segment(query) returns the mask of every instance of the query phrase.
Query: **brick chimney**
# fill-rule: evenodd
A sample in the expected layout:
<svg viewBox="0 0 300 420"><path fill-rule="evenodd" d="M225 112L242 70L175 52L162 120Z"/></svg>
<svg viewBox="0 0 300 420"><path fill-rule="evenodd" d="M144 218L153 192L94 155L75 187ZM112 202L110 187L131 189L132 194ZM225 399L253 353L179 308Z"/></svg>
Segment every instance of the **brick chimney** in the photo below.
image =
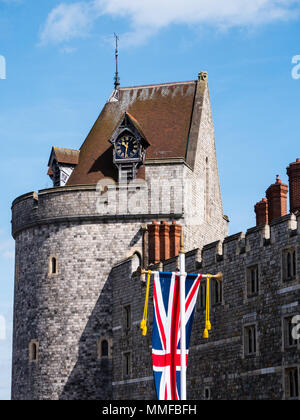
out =
<svg viewBox="0 0 300 420"><path fill-rule="evenodd" d="M147 226L148 234L148 246L149 264L155 264L157 263L179 255L181 235L182 228L181 225L177 225L175 221L170 225L165 221L162 221L159 225L156 220Z"/></svg>
<svg viewBox="0 0 300 420"><path fill-rule="evenodd" d="M290 203L290 212L294 213L295 212L300 209L300 159L297 159L296 162L291 163L287 169L287 174L289 177Z"/></svg>
<svg viewBox="0 0 300 420"><path fill-rule="evenodd" d="M170 227L170 257L174 257L179 255L180 248L180 244L181 234L182 229L181 225L177 225L176 222L177 221L173 221Z"/></svg>
<svg viewBox="0 0 300 420"><path fill-rule="evenodd" d="M256 215L256 226L265 225L269 224L268 223L268 200L265 198L264 197L261 201L256 204L254 208Z"/></svg>
<svg viewBox="0 0 300 420"><path fill-rule="evenodd" d="M167 223L166 221L162 221L160 227L159 233L160 239L160 261L162 261L166 260L170 258L170 227Z"/></svg>
<svg viewBox="0 0 300 420"><path fill-rule="evenodd" d="M266 195L268 202L268 218L269 224L273 220L281 217L287 215L287 199L288 187L285 183L284 185L277 174L276 183L271 185L266 191Z"/></svg>
<svg viewBox="0 0 300 420"><path fill-rule="evenodd" d="M154 220L151 224L147 226L148 230L148 240L149 260L149 264L154 264L160 262L160 225L155 221Z"/></svg>

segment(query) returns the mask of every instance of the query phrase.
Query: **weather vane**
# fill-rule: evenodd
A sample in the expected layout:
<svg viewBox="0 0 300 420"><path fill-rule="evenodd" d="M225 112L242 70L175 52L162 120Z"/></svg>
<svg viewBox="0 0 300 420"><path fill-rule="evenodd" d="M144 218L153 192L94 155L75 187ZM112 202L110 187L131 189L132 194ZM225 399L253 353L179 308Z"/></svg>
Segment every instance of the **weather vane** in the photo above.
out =
<svg viewBox="0 0 300 420"><path fill-rule="evenodd" d="M118 44L119 38L115 32L114 35L116 43L115 53L116 63L116 71L114 81L115 81L114 86L116 91L120 85L120 81L118 73Z"/></svg>

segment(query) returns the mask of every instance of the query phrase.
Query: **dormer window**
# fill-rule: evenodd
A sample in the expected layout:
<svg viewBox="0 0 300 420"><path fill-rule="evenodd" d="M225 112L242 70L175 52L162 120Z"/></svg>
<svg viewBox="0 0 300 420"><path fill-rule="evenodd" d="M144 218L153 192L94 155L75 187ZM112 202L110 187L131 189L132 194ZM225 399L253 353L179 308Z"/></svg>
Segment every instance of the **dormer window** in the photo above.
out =
<svg viewBox="0 0 300 420"><path fill-rule="evenodd" d="M51 153L48 165L49 167L48 174L53 183L53 187L65 186L67 182L79 160L79 151L77 150L53 147Z"/></svg>

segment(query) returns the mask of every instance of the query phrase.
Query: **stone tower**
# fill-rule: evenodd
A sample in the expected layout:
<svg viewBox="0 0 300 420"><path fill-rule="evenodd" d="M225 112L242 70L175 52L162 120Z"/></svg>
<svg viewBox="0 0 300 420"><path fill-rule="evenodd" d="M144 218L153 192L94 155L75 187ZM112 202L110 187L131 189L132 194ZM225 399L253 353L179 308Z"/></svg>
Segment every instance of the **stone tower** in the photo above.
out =
<svg viewBox="0 0 300 420"><path fill-rule="evenodd" d="M177 250L171 233L167 226L182 226L187 249L201 248L207 243L223 239L227 234L227 221L223 215L207 77L207 73L200 73L197 81L171 83L117 89L113 92L79 151L53 147L51 152L48 174L54 182L52 188L19 196L12 204L12 233L16 243L12 392L12 399L112 399L112 314L113 302L111 276L113 265L134 255L138 265L146 266L149 262L150 236L146 228L154 222L164 221L165 255L175 255ZM107 357L99 357L102 351Z"/></svg>

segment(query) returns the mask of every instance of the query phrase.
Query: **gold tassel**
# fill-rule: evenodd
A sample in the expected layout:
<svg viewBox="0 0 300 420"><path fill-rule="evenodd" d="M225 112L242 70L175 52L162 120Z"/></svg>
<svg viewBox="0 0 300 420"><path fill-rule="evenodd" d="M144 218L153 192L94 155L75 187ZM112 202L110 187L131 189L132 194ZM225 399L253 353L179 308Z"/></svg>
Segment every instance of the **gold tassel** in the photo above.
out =
<svg viewBox="0 0 300 420"><path fill-rule="evenodd" d="M147 284L146 295L144 309L143 318L140 324L140 328L142 331L142 335L145 336L147 335L147 316L148 308L149 294L150 284L150 280L152 273L153 272L149 270L147 273L148 273Z"/></svg>
<svg viewBox="0 0 300 420"><path fill-rule="evenodd" d="M207 332L211 330L211 324L209 319L210 311L210 281L211 275L209 274L207 274L206 290L206 310L205 329L203 335L204 340L209 338L209 333Z"/></svg>

